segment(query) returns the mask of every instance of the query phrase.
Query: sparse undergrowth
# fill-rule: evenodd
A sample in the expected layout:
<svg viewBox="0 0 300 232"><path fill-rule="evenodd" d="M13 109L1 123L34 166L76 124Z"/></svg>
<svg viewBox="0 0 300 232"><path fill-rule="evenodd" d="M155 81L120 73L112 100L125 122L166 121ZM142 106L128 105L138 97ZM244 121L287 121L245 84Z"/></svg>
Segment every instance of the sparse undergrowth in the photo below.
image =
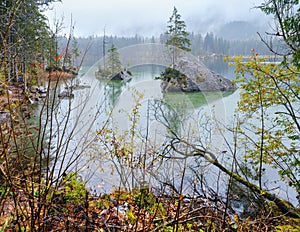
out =
<svg viewBox="0 0 300 232"><path fill-rule="evenodd" d="M63 180L60 188L52 193L47 203L47 213L42 216L36 227L46 231L300 231L299 220L291 219L279 214L274 206L266 208L264 212L260 212L256 218L248 218L241 220L237 214L229 210L225 210L226 206L222 201L203 196L190 196L178 195L171 193L161 192L154 189L150 191L147 189L137 189L130 191L117 190L109 194L105 194L98 196L88 193L85 187L85 183L78 180L78 175L70 172ZM18 231L16 218L14 218L15 213L14 203L10 197L10 194L6 194L6 199L1 203L4 205L0 223L0 231ZM25 209L28 205L26 195L22 189L18 189L18 199L22 204L23 213L29 213L22 218L19 217L23 224L22 231L37 231L29 225L30 211ZM25 222L27 217L28 223Z"/></svg>

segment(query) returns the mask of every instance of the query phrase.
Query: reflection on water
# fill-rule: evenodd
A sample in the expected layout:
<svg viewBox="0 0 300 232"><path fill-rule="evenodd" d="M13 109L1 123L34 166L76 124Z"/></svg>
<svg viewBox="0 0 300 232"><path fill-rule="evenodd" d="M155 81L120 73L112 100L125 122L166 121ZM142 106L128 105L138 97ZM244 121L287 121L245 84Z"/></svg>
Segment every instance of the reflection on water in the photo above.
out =
<svg viewBox="0 0 300 232"><path fill-rule="evenodd" d="M205 57L202 61L206 66L208 68L213 71L222 75L230 80L234 80L235 78L234 67L229 66L227 62L224 62L224 57L220 56L217 56L213 57Z"/></svg>
<svg viewBox="0 0 300 232"><path fill-rule="evenodd" d="M180 92L176 93L172 92L164 94L164 101L171 105L175 106L178 105L178 107L188 109L196 109L201 107L209 103L217 100L221 97L219 96L226 97L230 95L235 91L228 91L224 92L220 92L222 93L216 92L194 92L190 93L186 92Z"/></svg>
<svg viewBox="0 0 300 232"><path fill-rule="evenodd" d="M225 122L226 114L231 113L236 101L236 95L231 92L200 92L186 93L182 92L162 93L160 84L160 80L154 80L164 69L164 67L155 65L143 65L129 68L133 75L132 79L128 82L118 81L112 81L101 79L96 79L94 73L94 67L84 73L85 75L79 77L79 81L88 84L92 86L88 101L85 107L83 120L85 124L92 122L97 106L102 107L103 112L97 116L96 122L92 127L84 126L92 132L101 129L106 122L107 118L111 117L108 127L111 129L115 137L122 138L121 144L126 144L126 139L128 136L128 132L132 133L132 117L130 116L137 103L136 96L142 93L143 97L139 99L138 116L138 122L135 129L136 132L134 144L136 150L136 154L139 154L138 150L150 149L150 143L153 147L153 150L169 138L174 138L174 136L181 136L183 137L192 136L194 141L199 141L199 136L208 145L213 149L217 146L220 146L220 136L215 135L213 139L204 133L200 121L204 118L213 118L219 121ZM96 187L100 191L109 191L112 187L120 184L116 169L121 167L115 164L119 157L112 158L107 156L108 152L104 148L94 143L95 149L86 149L86 157L92 157L92 162L80 171L89 181L90 186ZM227 96L232 96L233 103L229 111L226 107ZM74 104L83 97L78 98L79 92L74 97ZM163 166L167 167L175 165L166 161ZM180 162L173 167L178 171L181 166ZM149 143L146 148L142 145L149 140ZM216 127L212 128L212 133L216 133ZM78 135L79 136L85 130L81 130ZM130 176L130 170L129 170L126 174ZM113 174L111 169L115 169ZM100 181L102 186L98 186ZM112 142L103 142L107 144ZM82 163L86 163L85 159Z"/></svg>
<svg viewBox="0 0 300 232"><path fill-rule="evenodd" d="M119 80L116 80L112 81L107 81L106 85L104 87L104 95L107 96L108 99L107 100L110 106L114 106L116 103L116 102L121 94L123 90L123 87L127 84L123 81Z"/></svg>

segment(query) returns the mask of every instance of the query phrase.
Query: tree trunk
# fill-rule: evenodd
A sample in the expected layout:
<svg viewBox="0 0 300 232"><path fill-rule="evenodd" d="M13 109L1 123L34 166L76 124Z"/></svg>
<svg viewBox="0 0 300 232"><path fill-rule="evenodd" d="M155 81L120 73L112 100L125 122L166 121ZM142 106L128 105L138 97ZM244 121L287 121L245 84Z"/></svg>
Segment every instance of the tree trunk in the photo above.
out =
<svg viewBox="0 0 300 232"><path fill-rule="evenodd" d="M199 151L196 153L194 153L194 156L200 156L204 157L204 158L222 171L230 176L240 183L257 193L264 198L275 203L281 212L290 217L295 218L300 218L300 216L292 206L292 204L288 203L267 191L263 190L256 185L252 183L251 183L239 175L227 169L215 159L211 159L206 157L205 153L208 153L214 157L214 155L209 152L205 151Z"/></svg>

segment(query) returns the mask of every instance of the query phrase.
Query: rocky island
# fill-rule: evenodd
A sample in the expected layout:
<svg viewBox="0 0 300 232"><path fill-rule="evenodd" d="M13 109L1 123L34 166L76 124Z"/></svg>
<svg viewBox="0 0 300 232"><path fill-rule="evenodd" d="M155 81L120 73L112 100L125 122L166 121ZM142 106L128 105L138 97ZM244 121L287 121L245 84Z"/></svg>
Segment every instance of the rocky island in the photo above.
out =
<svg viewBox="0 0 300 232"><path fill-rule="evenodd" d="M200 63L191 61L186 59L182 59L172 68L167 68L161 75L160 79L162 79L161 87L163 91L182 91L186 92L203 91L231 91L236 89L236 87L232 81L226 78L221 75L210 70L206 67Z"/></svg>

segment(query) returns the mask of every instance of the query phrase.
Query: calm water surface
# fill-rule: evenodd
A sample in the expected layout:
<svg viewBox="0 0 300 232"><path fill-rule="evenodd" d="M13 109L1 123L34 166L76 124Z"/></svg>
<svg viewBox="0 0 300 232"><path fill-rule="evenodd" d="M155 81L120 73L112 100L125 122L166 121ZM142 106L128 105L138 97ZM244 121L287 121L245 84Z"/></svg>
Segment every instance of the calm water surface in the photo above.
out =
<svg viewBox="0 0 300 232"><path fill-rule="evenodd" d="M95 78L96 67L82 69L78 82L90 85L90 89L79 90L75 91L74 105L77 105L72 115L74 121L78 118L77 122L79 126L75 138L74 146L89 144L86 149L84 158L78 161L75 167L82 175L84 180L88 181L88 186L95 189L99 192L106 192L121 185L119 175L116 171L111 172L112 162L103 155L103 151L97 140L96 130L101 130L109 117L111 117L110 128L120 134L131 129L132 122L129 118L130 113L136 104L136 96L142 93L143 97L139 100L140 104L139 111L140 116L137 130L142 138L146 136L152 144L162 144L173 135L164 125L169 124L177 134L184 138L192 137L193 143L199 139L217 155L220 161L230 164L231 157L223 152L229 150L225 142L231 142L231 134L221 128L225 126L232 126L234 121L234 113L239 97L239 90L234 92L186 93L162 93L159 80L154 79L162 72L163 67L151 65L134 67L130 69L133 73L132 80L128 82L112 81L103 80ZM219 171L205 162L192 160L187 160L187 165L193 169L197 168L205 177L210 185L222 193L226 190L227 177L220 175ZM295 202L296 195L285 184L280 182L276 170L267 169L264 181L269 188L274 188L276 193L285 198ZM167 174L164 170L155 174L179 184L180 173L175 173L180 170L183 160L163 163L159 169L173 170ZM222 63L214 65L208 64L210 68L230 79L234 79L233 69ZM193 171L187 171L186 176L187 186L195 177ZM155 178L149 176L146 181L155 182ZM160 109L164 111L165 115L159 114ZM83 143L82 137L86 138ZM169 178L171 172L173 176Z"/></svg>

